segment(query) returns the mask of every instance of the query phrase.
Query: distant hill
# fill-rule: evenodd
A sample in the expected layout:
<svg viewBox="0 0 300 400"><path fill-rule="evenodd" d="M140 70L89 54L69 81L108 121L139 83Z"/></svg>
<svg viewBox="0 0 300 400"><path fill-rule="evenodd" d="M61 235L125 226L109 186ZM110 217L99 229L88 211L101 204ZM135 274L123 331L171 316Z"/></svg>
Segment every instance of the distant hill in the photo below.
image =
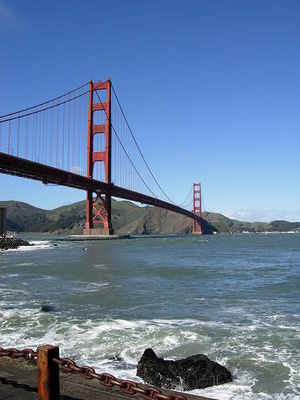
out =
<svg viewBox="0 0 300 400"><path fill-rule="evenodd" d="M7 207L7 230L19 232L29 232L78 234L82 234L85 225L86 201L79 202L51 210L44 210L30 205L26 203L15 201L5 201L0 203L0 207ZM183 234L192 232L192 220L184 216L162 209L151 207L140 207L128 201L118 201L112 200L112 220L115 233L124 234L124 233L139 234ZM300 222L274 221L269 224L261 222L252 223L229 219L222 214L207 212L203 214L203 224L202 229L204 234L211 234L215 231L221 233L258 232L269 231L293 231L300 230Z"/></svg>
<svg viewBox="0 0 300 400"><path fill-rule="evenodd" d="M221 214L217 213L213 213L207 212L209 213L204 213L203 217L208 221L216 228L218 232L229 233L235 233L248 231L249 232L259 232L268 231L272 230L270 224L262 222L257 222L253 223L240 221L228 218Z"/></svg>
<svg viewBox="0 0 300 400"><path fill-rule="evenodd" d="M300 223L298 222L289 222L282 220L278 220L270 223L272 230L277 231L289 231L300 230Z"/></svg>
<svg viewBox="0 0 300 400"><path fill-rule="evenodd" d="M26 203L14 201L5 201L0 203L0 207L7 207L6 229L11 231L22 232L49 232L79 234L82 233L84 228L86 215L86 202L83 201L51 210L46 210L40 209ZM132 203L127 201L119 202L112 200L112 219L114 228L116 232L133 221L141 217L150 210L147 208L139 207Z"/></svg>

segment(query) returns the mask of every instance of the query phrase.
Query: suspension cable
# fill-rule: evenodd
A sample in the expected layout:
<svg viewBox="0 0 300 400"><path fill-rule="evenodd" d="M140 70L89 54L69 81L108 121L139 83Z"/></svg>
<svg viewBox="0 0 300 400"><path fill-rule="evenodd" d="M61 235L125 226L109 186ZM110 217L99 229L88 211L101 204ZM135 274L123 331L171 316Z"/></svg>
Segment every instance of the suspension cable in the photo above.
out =
<svg viewBox="0 0 300 400"><path fill-rule="evenodd" d="M120 138L112 123L111 122L111 126L118 140L126 155L131 164L138 175L144 184L148 189L154 197L158 199L158 198L149 187L144 180L138 171L133 163ZM108 114L107 116L106 110L97 92L97 90L95 90L97 96L101 104L106 115L107 119L109 119Z"/></svg>
<svg viewBox="0 0 300 400"><path fill-rule="evenodd" d="M190 202L183 206L180 207L183 208L190 210L191 205L192 207L193 201L192 199Z"/></svg>
<svg viewBox="0 0 300 400"><path fill-rule="evenodd" d="M184 205L186 201L187 201L189 197L192 193L193 188L192 186L189 192L184 201L180 204L179 203L179 207L187 207L185 206ZM189 203L190 205L192 201L191 201L187 204L188 207Z"/></svg>
<svg viewBox="0 0 300 400"><path fill-rule="evenodd" d="M128 121L126 117L124 112L117 95L113 86L112 84L112 88L117 101L123 116L128 127L132 137L144 162L146 166L152 177L161 191L165 196L172 204L176 205L165 192L155 177L146 160L136 140Z"/></svg>
<svg viewBox="0 0 300 400"><path fill-rule="evenodd" d="M210 222L208 220L208 214L209 214L207 210L206 212L204 200L203 192L201 189L201 199L203 207L202 208L203 212L200 214L202 214L201 216L202 220L204 220L203 215L205 212L206 216L206 223L207 223L205 227L204 227L202 231L204 234L207 230L210 224Z"/></svg>
<svg viewBox="0 0 300 400"><path fill-rule="evenodd" d="M34 111L24 114L20 116L13 117L2 120L0 123L2 123L10 121L21 118L32 115L37 114L44 111L54 108L67 103L71 102L76 99L81 97L90 92L89 91L89 90L86 91L72 98L59 103Z"/></svg>
<svg viewBox="0 0 300 400"><path fill-rule="evenodd" d="M30 107L20 110L7 114L0 116L1 119L4 118L17 114L24 113L22 112L28 111L35 108L40 107L51 102L55 101L72 93L79 90L88 84L89 82L86 83L66 93L55 98Z"/></svg>

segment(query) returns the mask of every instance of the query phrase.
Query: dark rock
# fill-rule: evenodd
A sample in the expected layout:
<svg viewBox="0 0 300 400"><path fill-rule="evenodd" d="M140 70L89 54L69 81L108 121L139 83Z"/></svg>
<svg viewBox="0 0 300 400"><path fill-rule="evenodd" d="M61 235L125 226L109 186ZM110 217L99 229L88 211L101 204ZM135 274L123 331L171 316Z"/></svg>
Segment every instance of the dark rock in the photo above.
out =
<svg viewBox="0 0 300 400"><path fill-rule="evenodd" d="M169 389L177 389L186 390L201 389L210 386L226 383L232 381L231 373L224 367L205 356L206 355L199 354L183 359L174 361L170 360L166 360L157 357L153 350L151 348L146 349L141 359L138 363L137 372L137 376L141 377L145 382L155 386L162 387Z"/></svg>
<svg viewBox="0 0 300 400"><path fill-rule="evenodd" d="M0 248L1 250L16 249L21 246L30 246L32 245L28 242L24 240L13 237L3 237L1 238L0 239Z"/></svg>
<svg viewBox="0 0 300 400"><path fill-rule="evenodd" d="M50 305L42 305L40 311L43 312L52 312L56 311L56 308L54 306Z"/></svg>
<svg viewBox="0 0 300 400"><path fill-rule="evenodd" d="M124 361L124 359L118 354L116 355L114 355L109 358L109 360L114 361L119 361L117 362Z"/></svg>

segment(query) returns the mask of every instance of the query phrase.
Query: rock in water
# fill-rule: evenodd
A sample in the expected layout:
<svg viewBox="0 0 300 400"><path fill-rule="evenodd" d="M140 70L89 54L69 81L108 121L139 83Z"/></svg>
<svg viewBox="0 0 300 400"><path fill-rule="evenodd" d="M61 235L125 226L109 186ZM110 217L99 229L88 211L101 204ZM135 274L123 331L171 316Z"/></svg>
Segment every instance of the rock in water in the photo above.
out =
<svg viewBox="0 0 300 400"><path fill-rule="evenodd" d="M55 307L51 305L42 305L40 309L41 312L52 312L56 311Z"/></svg>
<svg viewBox="0 0 300 400"><path fill-rule="evenodd" d="M16 249L20 246L30 246L32 245L28 242L24 240L13 237L2 237L4 238L0 238L0 250Z"/></svg>
<svg viewBox="0 0 300 400"><path fill-rule="evenodd" d="M174 361L170 360L165 360L162 358L158 358L153 350L150 348L145 350L143 355L138 363L137 372L137 376L141 377L145 382L155 386L162 387L169 389L176 389L181 388L185 390L201 389L210 386L226 383L232 381L231 373L224 367L205 356L206 355L199 354L183 359Z"/></svg>

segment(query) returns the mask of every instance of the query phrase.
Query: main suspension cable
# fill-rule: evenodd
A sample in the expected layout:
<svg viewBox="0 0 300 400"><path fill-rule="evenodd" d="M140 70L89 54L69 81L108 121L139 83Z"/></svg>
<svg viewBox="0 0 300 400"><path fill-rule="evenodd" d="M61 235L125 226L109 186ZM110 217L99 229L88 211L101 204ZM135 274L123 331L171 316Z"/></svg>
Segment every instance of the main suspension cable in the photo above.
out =
<svg viewBox="0 0 300 400"><path fill-rule="evenodd" d="M64 104L69 103L76 99L81 97L90 92L89 91L89 90L86 91L72 98L59 103L34 111L24 114L20 116L19 115L15 117L8 118L0 121L0 123L2 123L15 120L18 119L28 116L40 113L41 112L54 108Z"/></svg>
<svg viewBox="0 0 300 400"><path fill-rule="evenodd" d="M66 93L55 98L30 107L20 110L7 114L0 116L1 119L4 118L17 114L24 113L22 112L28 111L35 108L40 107L51 102L55 101L72 93L79 90L88 84L89 82L86 83Z"/></svg>
<svg viewBox="0 0 300 400"><path fill-rule="evenodd" d="M192 193L193 188L191 187L190 191L189 192L184 201L180 204L179 203L179 207L183 207L183 208L187 206L193 201L191 201L185 206L185 204L189 197Z"/></svg>
<svg viewBox="0 0 300 400"><path fill-rule="evenodd" d="M143 154L136 140L132 130L126 117L124 112L117 95L113 86L112 84L112 88L117 101L123 116L130 132L133 139L142 158L147 168L155 182L161 191L165 196L172 204L176 205L165 192L155 177L152 171Z"/></svg>
<svg viewBox="0 0 300 400"><path fill-rule="evenodd" d="M148 189L153 196L158 199L158 198L149 187L140 174L136 168L134 164L124 146L119 136L112 123L111 122L111 126L118 140L126 155L131 164L138 175L144 184ZM109 119L102 101L101 100L97 92L97 90L95 90L97 96L101 104L106 115L107 119Z"/></svg>

